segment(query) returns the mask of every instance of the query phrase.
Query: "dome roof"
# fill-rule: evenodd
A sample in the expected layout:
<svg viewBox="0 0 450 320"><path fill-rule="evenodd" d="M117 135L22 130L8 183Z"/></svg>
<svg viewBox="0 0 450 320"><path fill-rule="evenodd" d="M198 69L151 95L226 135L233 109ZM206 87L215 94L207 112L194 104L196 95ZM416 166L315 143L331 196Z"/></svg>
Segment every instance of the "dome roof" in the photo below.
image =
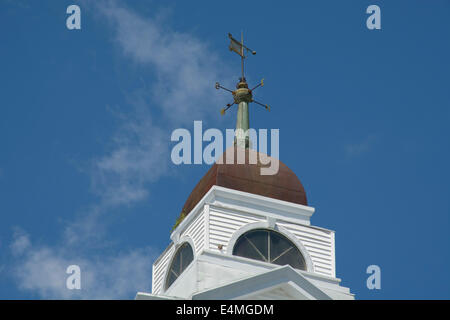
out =
<svg viewBox="0 0 450 320"><path fill-rule="evenodd" d="M259 195L303 205L307 205L307 200L305 191L300 181L294 173L283 163L279 160L279 169L277 173L273 175L261 175L261 168L267 168L271 165L263 165L259 160L260 153L253 150L245 149L246 159L245 164L237 164L237 161L224 161L224 164L215 163L197 184L184 204L182 211L182 215L187 215L211 188L214 185ZM249 164L249 155L254 155L258 153L258 164ZM231 158L230 154L231 147L225 151L223 159ZM234 146L234 158L236 159L237 150ZM271 160L274 159L264 154L263 155Z"/></svg>

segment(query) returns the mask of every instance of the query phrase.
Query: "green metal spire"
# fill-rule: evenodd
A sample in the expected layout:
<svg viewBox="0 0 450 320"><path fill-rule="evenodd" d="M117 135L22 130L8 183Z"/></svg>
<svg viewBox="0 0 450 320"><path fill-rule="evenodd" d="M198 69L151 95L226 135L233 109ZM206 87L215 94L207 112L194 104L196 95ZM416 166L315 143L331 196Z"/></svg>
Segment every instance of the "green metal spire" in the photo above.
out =
<svg viewBox="0 0 450 320"><path fill-rule="evenodd" d="M244 148L249 148L249 138L248 134L249 126L249 104L252 100L252 96L244 77L243 81L239 82L237 86L237 90L233 93L235 103L238 104L238 108L236 125L235 140L235 145Z"/></svg>

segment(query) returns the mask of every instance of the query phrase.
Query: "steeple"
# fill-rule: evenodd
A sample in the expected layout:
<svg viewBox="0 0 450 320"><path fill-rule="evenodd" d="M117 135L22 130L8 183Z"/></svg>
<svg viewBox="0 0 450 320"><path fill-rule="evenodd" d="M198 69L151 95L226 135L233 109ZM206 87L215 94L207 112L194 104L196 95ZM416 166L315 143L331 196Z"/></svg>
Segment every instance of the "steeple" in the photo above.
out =
<svg viewBox="0 0 450 320"><path fill-rule="evenodd" d="M255 164L223 163L217 161L197 184L189 196L170 236L171 242L153 265L152 282L152 293L138 292L135 299L199 299L203 300L240 299L260 300L275 299L355 299L349 289L340 285L340 279L336 278L335 257L335 231L312 226L310 221L315 209L308 205L304 188L294 172L280 161L278 171L271 175L260 174L264 164L259 161ZM243 37L239 43L229 35L231 40L230 49L241 55L242 75L234 91L227 89L216 83L216 89L223 89L232 93L233 101L222 110L222 114L234 104L238 104L235 145L247 148L245 155L258 152L249 148L248 132L249 126L249 104L253 102L269 109L269 107L253 100L253 90L263 85L263 81L250 90L244 75L244 49L250 51L243 43ZM230 152L234 157L236 146L227 149L224 153Z"/></svg>
<svg viewBox="0 0 450 320"><path fill-rule="evenodd" d="M252 89L249 88L245 78L244 69L245 52L251 52L254 56L257 52L250 49L244 45L243 34L241 34L241 40L240 42L233 38L231 34L228 35L231 41L229 47L230 51L233 51L241 57L241 76L236 86L236 90L232 91L222 86L216 81L215 88L218 89L222 89L231 93L233 97L233 102L228 104L227 107L221 110L222 116L232 105L237 104L238 108L236 124L235 140L234 144L239 147L245 148L249 148L249 136L248 132L249 128L249 104L253 102L265 108L270 111L270 107L254 100L252 93L257 88L264 85L263 78L260 83Z"/></svg>

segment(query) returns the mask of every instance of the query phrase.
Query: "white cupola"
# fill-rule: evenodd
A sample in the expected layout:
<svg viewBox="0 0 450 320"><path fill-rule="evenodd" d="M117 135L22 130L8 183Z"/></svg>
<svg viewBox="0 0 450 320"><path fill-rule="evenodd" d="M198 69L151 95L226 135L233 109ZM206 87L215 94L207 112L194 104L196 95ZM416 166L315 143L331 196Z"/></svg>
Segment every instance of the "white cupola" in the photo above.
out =
<svg viewBox="0 0 450 320"><path fill-rule="evenodd" d="M198 183L187 200L176 227L171 234L171 243L153 264L152 293L138 293L135 299L355 299L348 288L340 286L341 279L336 278L335 259L335 231L310 225L310 220L315 208L308 206L304 189L297 177L287 166L281 163L277 175L267 176L257 174L262 164L215 164ZM256 151L245 149L247 156ZM233 147L234 151L238 152L239 147Z"/></svg>

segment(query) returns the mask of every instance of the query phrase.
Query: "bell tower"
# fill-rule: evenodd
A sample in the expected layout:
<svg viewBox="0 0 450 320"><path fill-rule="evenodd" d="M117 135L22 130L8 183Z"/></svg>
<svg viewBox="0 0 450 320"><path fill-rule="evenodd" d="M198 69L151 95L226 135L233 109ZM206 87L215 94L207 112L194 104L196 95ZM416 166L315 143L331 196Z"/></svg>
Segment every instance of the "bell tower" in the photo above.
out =
<svg viewBox="0 0 450 320"><path fill-rule="evenodd" d="M340 285L341 280L336 277L335 258L335 231L311 225L311 218L316 210L308 204L305 190L297 176L284 163L249 148L249 106L252 102L269 110L269 106L255 101L253 97L253 90L263 85L263 81L251 90L248 86L244 74L244 52L256 53L244 45L242 36L240 43L230 35L230 49L241 56L242 75L234 91L227 89L216 83L216 89L223 89L232 93L233 101L220 111L223 115L234 103L238 105L236 126L235 145L224 152L224 158L235 160L238 153L244 154L246 159L267 159L280 162L278 173L271 175L261 175L261 169L265 166L260 162L217 161L196 185L186 201L170 237L171 243L153 264L152 293L137 292L136 299L331 299L355 299L349 289Z"/></svg>

